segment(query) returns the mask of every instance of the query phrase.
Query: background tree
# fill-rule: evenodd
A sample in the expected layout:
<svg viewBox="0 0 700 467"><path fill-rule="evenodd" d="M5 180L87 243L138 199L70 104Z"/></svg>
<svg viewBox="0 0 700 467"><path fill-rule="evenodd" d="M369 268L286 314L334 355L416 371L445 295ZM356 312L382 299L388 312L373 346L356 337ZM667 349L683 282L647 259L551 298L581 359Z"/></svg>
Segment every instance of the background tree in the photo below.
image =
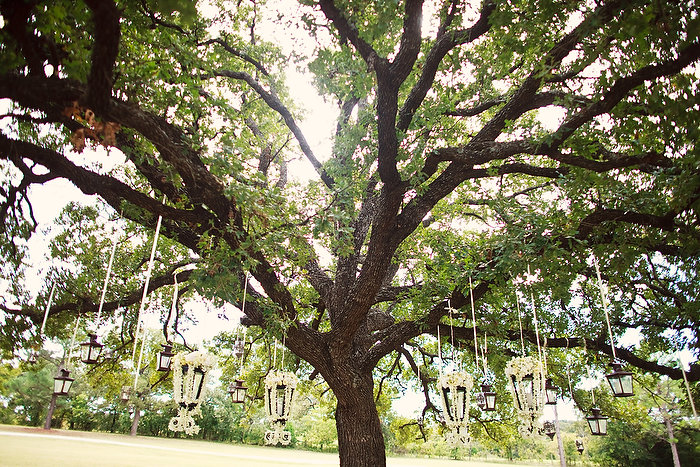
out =
<svg viewBox="0 0 700 467"><path fill-rule="evenodd" d="M632 328L653 351L698 350L698 129L698 2L618 1L583 2L513 1L456 2L320 0L272 14L277 42L289 31L302 38L289 53L263 38L258 28L275 4L213 1L213 9L196 14L186 1L1 1L0 97L9 102L0 137L3 177L1 206L3 271L10 293L3 296L2 345L12 352L39 323L51 280L68 274L55 268L42 296L32 303L24 287L27 240L38 227L32 211L31 189L60 178L105 201L123 219L152 230L159 215L173 254L154 275L153 290L174 283L175 262L196 258L196 270L178 277L205 296L241 306L243 283L250 276L244 324L262 328L312 367L310 378L323 378L337 400L335 413L341 465L385 465L384 438L375 398L382 370L392 370L399 354L414 371L434 357L424 352L430 335L451 329L469 350L471 298L478 308L478 334L490 336L491 365L498 372L520 346L514 287L534 296L549 348L584 347L592 356L611 355L593 276L592 257L598 257L613 303L610 311L615 338ZM283 86L284 67L295 60L315 75L317 90L337 105L339 117L331 148L320 157L301 131L295 89ZM50 335L61 334L76 313L96 313L96 287L64 281L52 311ZM681 378L679 370L619 346L616 355L638 369ZM289 163L301 156L314 170L309 182L289 180ZM134 305L140 296L137 287L109 303L108 310ZM107 157L125 170L100 165L91 147L109 148ZM529 309L523 335L530 345L535 341ZM700 380L700 366L692 364L689 380ZM544 123L543 110L553 109L557 118ZM434 382L428 373L419 385L428 390ZM73 245L76 254L94 244ZM533 273L526 284L520 280L529 268ZM448 323L448 305L458 310ZM127 336L136 320L126 320Z"/></svg>

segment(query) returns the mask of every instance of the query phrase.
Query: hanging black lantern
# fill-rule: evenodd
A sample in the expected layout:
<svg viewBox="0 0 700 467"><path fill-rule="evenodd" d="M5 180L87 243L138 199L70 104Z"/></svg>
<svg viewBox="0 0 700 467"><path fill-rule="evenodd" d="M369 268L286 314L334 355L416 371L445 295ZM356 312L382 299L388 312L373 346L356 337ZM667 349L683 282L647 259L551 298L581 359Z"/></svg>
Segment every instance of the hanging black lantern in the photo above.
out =
<svg viewBox="0 0 700 467"><path fill-rule="evenodd" d="M491 385L485 383L481 385L482 391L476 395L476 402L479 407L484 411L495 411L496 393L491 390L492 389Z"/></svg>
<svg viewBox="0 0 700 467"><path fill-rule="evenodd" d="M233 346L233 350L234 356L238 359L242 358L244 354L245 348L245 340L239 336L236 339Z"/></svg>
<svg viewBox="0 0 700 467"><path fill-rule="evenodd" d="M61 368L58 375L54 377L54 395L67 395L75 378L69 378L70 371L63 368Z"/></svg>
<svg viewBox="0 0 700 467"><path fill-rule="evenodd" d="M98 342L97 341L97 335L94 333L88 333L89 340L80 344L81 348L81 362L89 364L93 364L97 363L99 357L102 351L104 345Z"/></svg>
<svg viewBox="0 0 700 467"><path fill-rule="evenodd" d="M545 384L545 404L550 405L556 405L557 401L558 387L554 385L551 379L547 377Z"/></svg>
<svg viewBox="0 0 700 467"><path fill-rule="evenodd" d="M163 350L158 353L158 366L157 371L170 371L172 359L174 355L172 351L172 345L168 344L162 344Z"/></svg>
<svg viewBox="0 0 700 467"><path fill-rule="evenodd" d="M577 451L578 451L581 456L584 450L584 446L582 441L577 439L575 442Z"/></svg>
<svg viewBox="0 0 700 467"><path fill-rule="evenodd" d="M131 392L131 386L127 385L123 385L121 389L120 396L121 401L126 402L128 402L130 398Z"/></svg>
<svg viewBox="0 0 700 467"><path fill-rule="evenodd" d="M613 372L605 376L609 384L615 397L628 397L634 395L633 388L633 374L630 372L622 370L622 366L619 362L614 362L610 365L613 367Z"/></svg>
<svg viewBox="0 0 700 467"><path fill-rule="evenodd" d="M233 403L243 403L245 400L245 396L247 389L247 387L243 385L243 380L235 380L235 382L229 385L228 391L231 397Z"/></svg>
<svg viewBox="0 0 700 467"><path fill-rule="evenodd" d="M592 414L586 418L592 435L601 436L607 435L607 423L608 417L601 415L601 410L595 407L591 409Z"/></svg>
<svg viewBox="0 0 700 467"><path fill-rule="evenodd" d="M532 374L525 375L518 383L516 378L512 376L513 387L519 409L523 411L532 410L536 405L534 396L535 392L535 386L534 388L535 381Z"/></svg>
<svg viewBox="0 0 700 467"><path fill-rule="evenodd" d="M543 424L543 433L549 437L551 441L552 440L556 434L556 427L554 422L550 421L545 421Z"/></svg>
<svg viewBox="0 0 700 467"><path fill-rule="evenodd" d="M33 351L31 351L28 356L27 358L27 362L32 365L37 363L38 359L38 355L37 352Z"/></svg>

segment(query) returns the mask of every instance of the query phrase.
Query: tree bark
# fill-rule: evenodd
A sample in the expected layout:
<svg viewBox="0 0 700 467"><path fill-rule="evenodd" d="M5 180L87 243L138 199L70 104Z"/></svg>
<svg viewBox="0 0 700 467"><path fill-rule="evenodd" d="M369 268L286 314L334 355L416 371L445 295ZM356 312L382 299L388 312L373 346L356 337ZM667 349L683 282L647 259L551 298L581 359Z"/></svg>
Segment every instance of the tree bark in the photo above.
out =
<svg viewBox="0 0 700 467"><path fill-rule="evenodd" d="M53 414L55 410L57 398L59 396L56 394L52 394L52 396L46 417L44 425L44 429L46 430L50 430L51 428Z"/></svg>
<svg viewBox="0 0 700 467"><path fill-rule="evenodd" d="M340 463L340 467L384 467L386 463L386 456L381 424L376 407L373 394L373 382L371 372L369 374L360 376L356 375L350 376L351 381L349 387L334 390L337 399L336 420Z"/></svg>
<svg viewBox="0 0 700 467"><path fill-rule="evenodd" d="M134 408L134 411L132 423L130 432L130 436L136 436L140 419L141 414L141 410L137 408Z"/></svg>
<svg viewBox="0 0 700 467"><path fill-rule="evenodd" d="M673 427L670 415L669 414L665 403L661 408L662 415L667 432L672 455L672 458L674 467L681 467L680 461L676 444L675 439Z"/></svg>

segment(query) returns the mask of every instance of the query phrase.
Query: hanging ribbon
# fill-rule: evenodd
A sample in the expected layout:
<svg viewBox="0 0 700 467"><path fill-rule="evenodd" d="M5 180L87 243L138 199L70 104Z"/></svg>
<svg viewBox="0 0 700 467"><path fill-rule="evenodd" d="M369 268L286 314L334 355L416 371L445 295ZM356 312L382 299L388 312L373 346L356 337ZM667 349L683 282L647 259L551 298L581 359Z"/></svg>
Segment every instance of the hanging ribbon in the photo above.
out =
<svg viewBox="0 0 700 467"><path fill-rule="evenodd" d="M593 255L593 260L597 276L598 283L604 312L605 316L609 335L612 354L613 360L617 360L612 331L609 317L607 308L608 306L607 291L602 281L600 270L598 265L597 258Z"/></svg>
<svg viewBox="0 0 700 467"><path fill-rule="evenodd" d="M519 328L520 333L521 351L521 355L525 357L525 348L524 343L523 328L522 324L521 313L519 305L519 299L517 291L515 291L516 305L517 310L518 314Z"/></svg>
<svg viewBox="0 0 700 467"><path fill-rule="evenodd" d="M101 295L97 316L95 320L95 327L99 326L104 304L107 289L111 273L116 249L118 241L118 237L115 230L113 234L113 238L111 250L106 274Z"/></svg>
<svg viewBox="0 0 700 467"><path fill-rule="evenodd" d="M69 350L67 362L67 366L70 366L72 357L73 349L75 343L78 327L80 320L80 312L76 318L75 324L69 348Z"/></svg>
<svg viewBox="0 0 700 467"><path fill-rule="evenodd" d="M142 323L141 317L145 306L151 275L153 270L154 260L160 230L162 222L162 216L158 216L150 257L146 274L142 297L137 317L137 327L134 339L134 345L132 355L132 368L134 365L135 358L139 335L141 331ZM142 345L138 364L135 369L134 380L134 388L136 388L138 380L143 351L143 345Z"/></svg>
<svg viewBox="0 0 700 467"><path fill-rule="evenodd" d="M471 275L469 278L471 308L473 325L473 336L474 340L475 354L477 369L479 368L479 355L477 333L477 329L475 315L475 308L473 296L473 289ZM486 376L486 368L484 365L484 376Z"/></svg>
<svg viewBox="0 0 700 467"><path fill-rule="evenodd" d="M40 337L43 336L44 331L48 316L52 303L56 286L56 285L55 281L52 286L46 307L42 323L39 334Z"/></svg>
<svg viewBox="0 0 700 467"><path fill-rule="evenodd" d="M538 350L538 357L540 361L540 365L542 365L542 358L543 360L541 345L540 346L539 329L538 322L535 304L534 295L531 288L530 292L531 298L531 302L533 310L533 322L535 326L536 338ZM528 272L528 275L531 275L530 267L529 263L527 268Z"/></svg>

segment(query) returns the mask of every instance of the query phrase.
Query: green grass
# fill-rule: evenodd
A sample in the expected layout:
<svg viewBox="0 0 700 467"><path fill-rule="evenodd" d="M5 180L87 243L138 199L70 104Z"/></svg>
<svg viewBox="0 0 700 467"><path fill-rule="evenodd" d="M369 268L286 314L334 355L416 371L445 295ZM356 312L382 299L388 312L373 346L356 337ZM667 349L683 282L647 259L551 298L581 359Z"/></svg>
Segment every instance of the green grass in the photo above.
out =
<svg viewBox="0 0 700 467"><path fill-rule="evenodd" d="M338 454L317 453L284 448L237 445L182 439L169 439L62 430L44 430L33 428L0 425L0 466L22 467L26 466L117 467L130 466L149 467L166 466L171 467L212 466L261 467L284 466L338 466ZM391 467L494 467L500 465L518 465L434 459L390 458L387 463Z"/></svg>

